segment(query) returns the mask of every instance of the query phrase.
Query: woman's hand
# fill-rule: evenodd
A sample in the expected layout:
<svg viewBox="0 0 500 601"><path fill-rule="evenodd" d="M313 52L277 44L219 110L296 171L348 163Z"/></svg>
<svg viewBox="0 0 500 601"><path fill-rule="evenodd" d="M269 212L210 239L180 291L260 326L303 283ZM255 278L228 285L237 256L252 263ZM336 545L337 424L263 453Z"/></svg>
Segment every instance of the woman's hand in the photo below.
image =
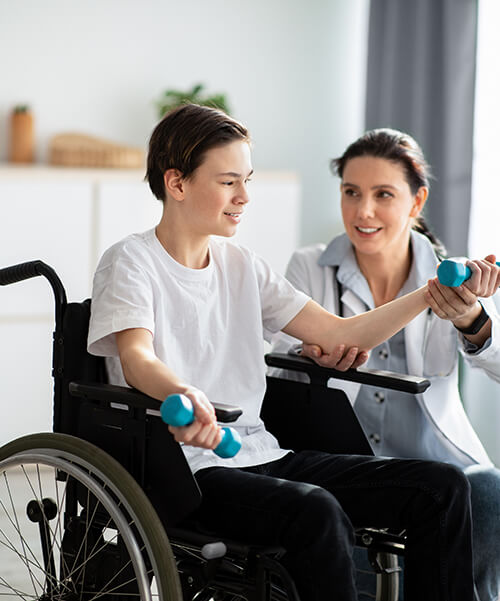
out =
<svg viewBox="0 0 500 601"><path fill-rule="evenodd" d="M500 269L495 263L495 255L489 255L483 260L468 261L467 265L471 270L471 277L458 287L450 287L440 284L437 278L428 281L428 291L426 295L426 299L434 313L440 318L450 320L457 328L467 328L478 316L482 309L478 301L478 297L487 297L495 293L500 285Z"/></svg>
<svg viewBox="0 0 500 601"><path fill-rule="evenodd" d="M367 361L369 354L365 351L361 351L356 347L350 347L347 352L344 344L338 345L328 354L323 352L321 348L317 345L303 343L301 356L306 356L312 359L321 366L334 369L341 371L345 371L349 369L358 367Z"/></svg>
<svg viewBox="0 0 500 601"><path fill-rule="evenodd" d="M181 427L168 426L169 430L173 435L176 441L184 443L192 446L210 449L216 449L222 438L222 429L216 422L215 410L204 393L193 386L181 392L190 399L193 405L195 419L190 425Z"/></svg>
<svg viewBox="0 0 500 601"><path fill-rule="evenodd" d="M482 260L467 261L466 265L471 269L471 277L462 285L466 287L478 297L487 297L491 296L497 292L500 285L500 268L496 264L496 259L495 255L489 255Z"/></svg>

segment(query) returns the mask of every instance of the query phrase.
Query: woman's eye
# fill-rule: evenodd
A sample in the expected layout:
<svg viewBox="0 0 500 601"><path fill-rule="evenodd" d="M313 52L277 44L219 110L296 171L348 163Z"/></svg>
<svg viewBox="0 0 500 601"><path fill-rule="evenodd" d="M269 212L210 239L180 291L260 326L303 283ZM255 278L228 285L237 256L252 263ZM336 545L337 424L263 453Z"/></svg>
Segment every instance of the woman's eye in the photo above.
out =
<svg viewBox="0 0 500 601"><path fill-rule="evenodd" d="M225 181L227 182L222 182L223 185L228 186L232 186L234 182L232 181Z"/></svg>
<svg viewBox="0 0 500 601"><path fill-rule="evenodd" d="M383 199L388 199L394 197L392 196L394 195L387 191L383 191L383 190L379 192L379 197Z"/></svg>
<svg viewBox="0 0 500 601"><path fill-rule="evenodd" d="M356 191L352 189L346 188L348 189L344 189L344 194L348 196L356 196Z"/></svg>

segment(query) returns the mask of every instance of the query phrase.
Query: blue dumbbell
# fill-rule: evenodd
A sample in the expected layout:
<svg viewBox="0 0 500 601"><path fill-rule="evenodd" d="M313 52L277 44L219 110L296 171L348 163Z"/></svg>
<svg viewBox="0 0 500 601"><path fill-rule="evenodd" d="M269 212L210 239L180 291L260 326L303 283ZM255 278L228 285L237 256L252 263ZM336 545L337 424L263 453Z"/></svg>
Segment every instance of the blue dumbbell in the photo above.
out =
<svg viewBox="0 0 500 601"><path fill-rule="evenodd" d="M470 268L460 261L452 259L446 259L438 266L437 275L440 283L447 286L455 287L459 286L471 276L471 272ZM499 261L495 265L500 266Z"/></svg>
<svg viewBox="0 0 500 601"><path fill-rule="evenodd" d="M194 421L194 412L192 404L189 398L181 394L171 394L165 399L160 408L161 417L165 423L174 426L186 426L190 424ZM238 432L232 428L227 427L222 428L223 436L221 441L214 451L220 458L230 458L236 455L240 449L242 444L241 438Z"/></svg>

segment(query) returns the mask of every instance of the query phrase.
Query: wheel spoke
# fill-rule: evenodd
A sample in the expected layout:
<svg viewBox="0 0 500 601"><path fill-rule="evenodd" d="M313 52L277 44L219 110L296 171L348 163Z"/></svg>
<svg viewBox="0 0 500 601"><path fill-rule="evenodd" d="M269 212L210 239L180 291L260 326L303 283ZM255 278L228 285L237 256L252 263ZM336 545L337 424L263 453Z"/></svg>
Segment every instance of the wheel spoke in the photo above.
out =
<svg viewBox="0 0 500 601"><path fill-rule="evenodd" d="M5 515L19 537L20 542L22 549L22 553L18 551L3 530L0 530L1 534L10 545L8 545L0 541L3 545L11 549L23 562L27 568L34 591L36 591L35 580L42 590L44 585L40 582L32 570L30 564L34 565L42 572L45 570L38 560L36 556L22 534L9 481L5 472L4 471L3 476L11 506L13 518L14 520L2 501L0 500L1 505L5 512ZM29 560L26 551L27 547L33 559Z"/></svg>

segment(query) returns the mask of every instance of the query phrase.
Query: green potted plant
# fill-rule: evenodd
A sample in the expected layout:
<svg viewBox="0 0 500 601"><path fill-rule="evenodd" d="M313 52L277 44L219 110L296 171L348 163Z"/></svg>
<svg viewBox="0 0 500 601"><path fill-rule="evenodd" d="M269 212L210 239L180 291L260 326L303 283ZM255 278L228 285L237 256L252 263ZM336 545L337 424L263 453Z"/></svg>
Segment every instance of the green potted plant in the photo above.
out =
<svg viewBox="0 0 500 601"><path fill-rule="evenodd" d="M198 82L192 89L185 92L173 89L166 90L155 103L158 113L160 119L169 111L180 105L190 103L217 108L228 114L230 113L226 97L224 93L208 94L204 91L205 85Z"/></svg>

